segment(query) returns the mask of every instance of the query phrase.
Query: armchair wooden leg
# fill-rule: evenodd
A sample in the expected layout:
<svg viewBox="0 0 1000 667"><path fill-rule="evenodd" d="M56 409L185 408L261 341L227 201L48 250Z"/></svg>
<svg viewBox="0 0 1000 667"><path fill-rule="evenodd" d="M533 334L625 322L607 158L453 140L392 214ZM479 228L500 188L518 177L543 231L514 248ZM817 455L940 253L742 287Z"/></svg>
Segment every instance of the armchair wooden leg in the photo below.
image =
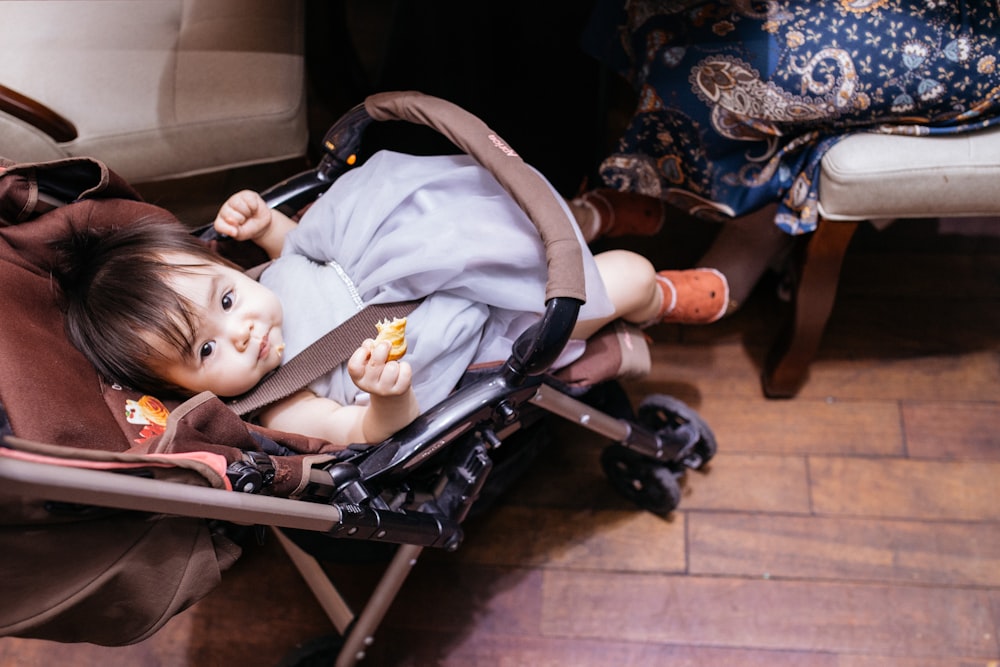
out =
<svg viewBox="0 0 1000 667"><path fill-rule="evenodd" d="M793 299L793 312L789 322L772 346L764 365L762 381L764 395L770 398L792 398L798 393L807 378L809 367L818 350L820 340L833 306L844 256L850 241L858 226L859 222L837 222L821 220L806 245L798 272Z"/></svg>

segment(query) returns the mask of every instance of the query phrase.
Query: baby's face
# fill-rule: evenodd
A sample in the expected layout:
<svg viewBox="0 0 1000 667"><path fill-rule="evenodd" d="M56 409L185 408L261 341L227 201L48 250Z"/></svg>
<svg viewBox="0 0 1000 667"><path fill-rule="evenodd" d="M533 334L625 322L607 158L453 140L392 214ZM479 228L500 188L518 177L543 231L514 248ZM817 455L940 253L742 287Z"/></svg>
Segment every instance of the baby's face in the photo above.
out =
<svg viewBox="0 0 1000 667"><path fill-rule="evenodd" d="M183 351L179 359L175 359L159 370L167 380L194 393L209 391L224 397L237 396L251 389L268 373L278 367L285 347L281 328L283 316L281 305L274 293L237 270L221 265L212 264L182 269L171 276L171 287L194 304L196 321L192 349ZM185 255L166 257L172 263L183 265L193 263Z"/></svg>

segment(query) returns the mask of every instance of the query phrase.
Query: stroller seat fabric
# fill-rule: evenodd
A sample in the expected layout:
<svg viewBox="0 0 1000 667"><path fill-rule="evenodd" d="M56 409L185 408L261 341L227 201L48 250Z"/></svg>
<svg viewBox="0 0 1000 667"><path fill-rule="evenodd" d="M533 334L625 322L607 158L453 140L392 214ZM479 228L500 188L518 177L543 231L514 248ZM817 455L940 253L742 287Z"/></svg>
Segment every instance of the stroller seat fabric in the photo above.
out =
<svg viewBox="0 0 1000 667"><path fill-rule="evenodd" d="M168 431L167 414L179 405L105 383L65 336L56 290L49 273L55 254L51 243L82 228L165 212L140 200L133 190L99 162L82 157L25 166L0 160L0 282L5 315L0 320L0 422L8 435L61 448L142 455L184 452L214 452L228 462L241 461L244 451L260 451L259 439L217 399L197 401L197 409L178 412ZM64 507L53 514L43 501L29 501L0 492L0 597L0 633L114 645L139 641L215 587L241 550L220 532L212 533L205 521L190 518L115 512L96 518L85 509ZM316 457L279 457L274 485L277 493L292 496L303 483L303 475ZM121 618L108 619L123 599L131 601ZM194 483L209 483L196 474ZM56 207L59 200L76 202Z"/></svg>

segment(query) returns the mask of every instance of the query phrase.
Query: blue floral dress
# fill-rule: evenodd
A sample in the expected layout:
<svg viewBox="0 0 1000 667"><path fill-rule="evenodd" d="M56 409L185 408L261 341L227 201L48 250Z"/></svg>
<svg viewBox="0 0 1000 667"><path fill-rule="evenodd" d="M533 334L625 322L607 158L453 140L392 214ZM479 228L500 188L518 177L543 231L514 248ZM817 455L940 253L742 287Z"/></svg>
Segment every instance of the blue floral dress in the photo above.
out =
<svg viewBox="0 0 1000 667"><path fill-rule="evenodd" d="M813 231L817 221L817 179L823 154L848 133L859 131L929 135L973 131L997 122L1000 109L1000 10L996 1L928 0L734 0L730 2L628 1L623 8L620 2L599 4L584 41L592 53L633 82L639 94L638 106L615 151L600 166L601 177L608 186L653 195L703 218L735 218L777 201L776 224L792 235Z"/></svg>

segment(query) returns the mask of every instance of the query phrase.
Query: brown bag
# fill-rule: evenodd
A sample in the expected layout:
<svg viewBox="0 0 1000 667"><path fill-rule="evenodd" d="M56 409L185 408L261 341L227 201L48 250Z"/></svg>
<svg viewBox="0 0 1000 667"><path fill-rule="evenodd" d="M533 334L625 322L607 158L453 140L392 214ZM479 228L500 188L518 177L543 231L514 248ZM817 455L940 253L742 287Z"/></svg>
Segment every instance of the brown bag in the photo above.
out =
<svg viewBox="0 0 1000 667"><path fill-rule="evenodd" d="M56 287L48 271L53 259L51 242L75 230L119 224L149 214L170 215L140 200L136 192L95 159L73 158L41 164L16 164L0 158L0 293L5 308L0 323L0 436L18 436L18 450L121 464L123 457L163 476L168 469L180 482L211 485L225 484L224 475L184 463L164 469L161 455L209 451L222 465L242 460L244 451L262 451L262 442L272 442L279 453L318 451L319 441L249 427L216 398L204 395L178 405L105 383L65 337ZM139 642L152 634L170 618L211 591L240 553L239 547L203 520L126 511L100 511L11 496L0 493L0 634L109 645ZM312 465L330 460L326 455L272 456L275 472L272 494L293 497L302 491Z"/></svg>

